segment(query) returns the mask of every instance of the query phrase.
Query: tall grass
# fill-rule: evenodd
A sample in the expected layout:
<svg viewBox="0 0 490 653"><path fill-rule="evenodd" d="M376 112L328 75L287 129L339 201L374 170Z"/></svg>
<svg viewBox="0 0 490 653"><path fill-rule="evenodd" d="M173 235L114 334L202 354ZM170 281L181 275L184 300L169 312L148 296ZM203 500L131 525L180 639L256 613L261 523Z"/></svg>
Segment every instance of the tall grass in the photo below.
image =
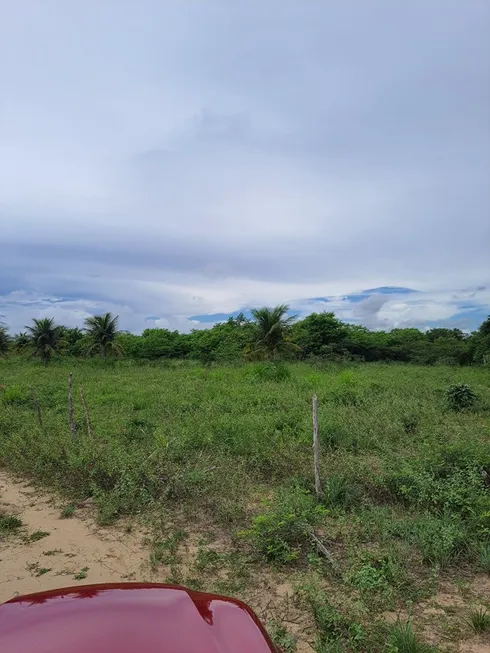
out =
<svg viewBox="0 0 490 653"><path fill-rule="evenodd" d="M339 567L332 582L339 583L344 594L356 588L369 609L384 609L419 596L437 570L461 563L488 570L488 542L490 538L490 491L485 487L482 470L490 472L488 390L488 373L485 369L384 364L320 367L304 363L280 365L203 366L187 362L139 363L134 361L62 360L44 368L40 363L14 358L0 363L0 465L62 490L70 499L93 497L101 522L109 522L121 515L177 505L200 514L228 531L252 534L238 540L261 559L317 571L319 563L307 531L313 528L341 549L334 553ZM323 494L321 509L314 509L313 490L311 396L318 394ZM445 388L456 383L468 384L481 399L475 407L461 412L446 410ZM76 436L71 438L67 413L67 373L73 372ZM83 387L92 426L92 438L88 433L78 388ZM42 413L40 423L34 395ZM158 550L163 555L168 549L162 544ZM357 638L355 626L348 636Z"/></svg>

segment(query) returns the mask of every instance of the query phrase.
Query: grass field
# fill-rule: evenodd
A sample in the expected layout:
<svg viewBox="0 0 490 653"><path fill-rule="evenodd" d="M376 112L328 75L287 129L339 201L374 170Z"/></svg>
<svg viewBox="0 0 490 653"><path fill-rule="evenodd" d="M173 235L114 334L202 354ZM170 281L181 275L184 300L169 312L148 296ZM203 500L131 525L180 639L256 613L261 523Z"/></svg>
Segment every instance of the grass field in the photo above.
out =
<svg viewBox="0 0 490 653"><path fill-rule="evenodd" d="M490 572L490 488L485 483L485 472L490 473L490 375L488 369L370 364L349 367L257 364L232 367L201 367L190 363L140 364L129 361L56 361L48 367L15 357L0 363L0 465L64 492L68 502L92 496L102 524L135 513L155 529L149 553L153 565L169 564L173 580L202 588L248 597L265 582L288 582L295 589L293 602L317 651L393 651L458 650L459 643L490 627L484 617L490 600L471 595L471 579ZM466 594L465 608L456 615L438 614L435 638L438 650L424 643L429 617L419 608L446 583ZM319 504L314 497L311 399L318 394L323 498ZM457 412L445 405L445 389L456 381L469 384L479 397L473 408ZM283 615L271 607L269 627L286 652L296 648ZM67 373L73 372L76 436L72 437L68 424ZM179 545L192 537L197 551L192 566L180 564ZM79 389L85 394L92 430L89 436ZM318 552L317 539L325 546L328 556ZM208 544L218 539L225 543L221 548ZM386 615L400 615L398 624Z"/></svg>

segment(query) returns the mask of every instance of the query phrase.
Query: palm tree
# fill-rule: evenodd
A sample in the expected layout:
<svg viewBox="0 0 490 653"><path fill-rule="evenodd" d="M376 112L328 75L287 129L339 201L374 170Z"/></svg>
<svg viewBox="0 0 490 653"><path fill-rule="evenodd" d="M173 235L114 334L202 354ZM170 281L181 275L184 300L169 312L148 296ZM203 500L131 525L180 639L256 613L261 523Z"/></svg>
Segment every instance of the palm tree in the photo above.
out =
<svg viewBox="0 0 490 653"><path fill-rule="evenodd" d="M258 357L262 357L270 359L278 358L281 353L299 351L300 347L290 341L289 336L290 327L297 316L286 316L290 306L284 304L271 308L266 307L251 310L256 330L256 335L254 345L251 353Z"/></svg>
<svg viewBox="0 0 490 653"><path fill-rule="evenodd" d="M14 350L20 353L24 351L28 347L30 343L30 338L27 332L20 332L14 336L13 340L14 342Z"/></svg>
<svg viewBox="0 0 490 653"><path fill-rule="evenodd" d="M54 318L44 318L40 319L33 319L33 325L24 327L27 329L29 339L34 351L31 355L40 357L45 365L49 363L53 355L59 352L62 343L60 327L56 326L54 322Z"/></svg>
<svg viewBox="0 0 490 653"><path fill-rule="evenodd" d="M85 320L85 330L90 339L90 344L87 350L87 354L91 354L97 351L104 359L108 354L123 355L124 351L122 345L117 341L117 337L120 332L118 329L118 324L119 316L114 316L109 312L103 315L91 316Z"/></svg>
<svg viewBox="0 0 490 653"><path fill-rule="evenodd" d="M0 357L5 357L8 355L10 338L9 339L8 333L6 327L0 326Z"/></svg>

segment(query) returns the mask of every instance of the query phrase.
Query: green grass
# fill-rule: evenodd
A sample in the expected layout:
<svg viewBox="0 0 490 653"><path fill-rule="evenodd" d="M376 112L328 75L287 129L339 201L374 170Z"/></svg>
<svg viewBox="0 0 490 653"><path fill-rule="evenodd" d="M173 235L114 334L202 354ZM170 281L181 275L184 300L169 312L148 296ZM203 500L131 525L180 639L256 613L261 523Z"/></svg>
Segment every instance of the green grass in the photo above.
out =
<svg viewBox="0 0 490 653"><path fill-rule="evenodd" d="M436 649L419 641L413 631L409 621L403 623L399 621L391 628L389 642L392 648L390 650L396 653L429 653L436 650Z"/></svg>
<svg viewBox="0 0 490 653"><path fill-rule="evenodd" d="M472 627L475 633L480 634L485 632L490 631L490 615L485 608L480 607L480 608L473 610L470 614L469 620Z"/></svg>
<svg viewBox="0 0 490 653"><path fill-rule="evenodd" d="M24 539L25 543L31 543L36 542L50 535L50 532L39 530L37 530L30 534L31 535L26 535Z"/></svg>
<svg viewBox="0 0 490 653"><path fill-rule="evenodd" d="M15 515L7 514L3 512L0 512L0 539L18 532L22 528L23 524L22 520Z"/></svg>
<svg viewBox="0 0 490 653"><path fill-rule="evenodd" d="M162 516L151 544L151 566L169 565L173 577L183 579L179 550L186 531L210 529L229 537L230 557L202 551L189 582L241 592L253 581L255 570L283 568L305 577L315 572L346 602L356 595L362 607L354 621L339 608L326 615L316 606L317 616L334 620L317 627L325 646L354 646L367 651L371 627L382 610L397 610L429 593L438 574L461 565L473 572L489 569L490 493L483 480L482 469L490 473L488 369L388 364L339 365L298 363L282 365L202 366L189 362L139 363L135 361L72 360L55 361L46 368L37 362L14 358L0 362L3 391L0 395L0 465L62 491L68 502L62 516L69 517L78 501L92 497L101 523L107 524L123 515ZM318 395L323 496L318 506L314 497L311 402L313 393ZM481 399L463 411L448 410L445 392L449 386L466 383ZM76 438L71 438L67 414L67 373L73 372ZM88 435L78 385L84 388L93 434ZM44 418L40 427L30 389L32 384ZM315 534L331 554L331 560L320 554L311 533ZM336 637L321 636L331 626ZM222 570L228 565L231 571L227 577Z"/></svg>

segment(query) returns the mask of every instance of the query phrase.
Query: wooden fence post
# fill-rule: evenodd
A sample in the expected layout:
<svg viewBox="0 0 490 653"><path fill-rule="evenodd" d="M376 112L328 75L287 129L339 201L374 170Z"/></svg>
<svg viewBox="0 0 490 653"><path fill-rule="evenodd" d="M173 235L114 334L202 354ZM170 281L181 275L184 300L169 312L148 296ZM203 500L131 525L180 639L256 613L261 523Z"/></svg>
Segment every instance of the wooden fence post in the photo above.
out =
<svg viewBox="0 0 490 653"><path fill-rule="evenodd" d="M72 438L76 438L76 429L74 419L73 399L72 384L72 373L69 373L68 380L68 409L69 425Z"/></svg>
<svg viewBox="0 0 490 653"><path fill-rule="evenodd" d="M314 464L315 488L316 494L318 499L320 499L322 492L320 477L319 464L319 453L318 430L318 400L315 394L312 401L313 417L313 442Z"/></svg>

